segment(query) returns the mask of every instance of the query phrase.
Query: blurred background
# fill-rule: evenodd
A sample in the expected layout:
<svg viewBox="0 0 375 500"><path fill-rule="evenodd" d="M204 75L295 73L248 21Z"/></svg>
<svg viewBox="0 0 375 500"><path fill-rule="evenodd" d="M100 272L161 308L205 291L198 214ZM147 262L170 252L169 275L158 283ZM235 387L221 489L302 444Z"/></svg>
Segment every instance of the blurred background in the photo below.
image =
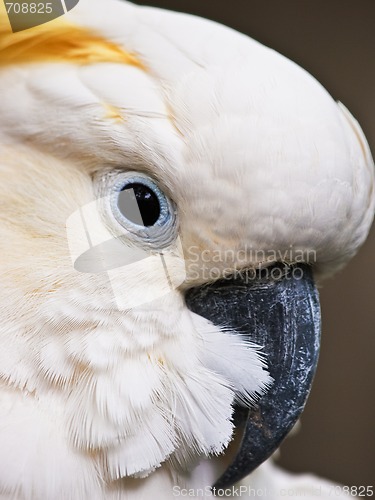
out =
<svg viewBox="0 0 375 500"><path fill-rule="evenodd" d="M375 481L375 230L373 230L367 242L356 257L343 272L324 284L321 293L323 324L322 350L317 374L311 395L302 418L302 427L296 435L286 440L281 449L280 463L289 470L299 472L310 471L346 485L374 485ZM249 35L293 60L310 72L324 85L334 98L343 102L360 122L375 154L375 0L205 0L146 0L134 2L195 14L218 21Z"/></svg>

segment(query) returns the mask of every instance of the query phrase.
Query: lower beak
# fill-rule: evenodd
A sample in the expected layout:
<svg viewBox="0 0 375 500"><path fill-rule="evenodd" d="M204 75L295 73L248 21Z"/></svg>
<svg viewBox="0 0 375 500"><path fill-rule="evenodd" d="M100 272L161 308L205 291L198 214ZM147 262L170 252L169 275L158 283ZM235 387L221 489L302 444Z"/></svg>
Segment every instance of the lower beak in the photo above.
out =
<svg viewBox="0 0 375 500"><path fill-rule="evenodd" d="M302 412L309 394L318 359L320 340L320 311L318 294L313 280L311 268L306 265L289 266L278 264L257 272L255 277L243 273L202 287L190 289L186 295L186 303L192 311L206 318L216 325L225 325L246 336L255 344L262 346L267 359L268 370L274 381L273 385L260 400L256 408L235 407L234 420L236 427L243 427L242 443L232 463L215 484L215 488L225 488L234 484L249 474L274 452L294 425Z"/></svg>

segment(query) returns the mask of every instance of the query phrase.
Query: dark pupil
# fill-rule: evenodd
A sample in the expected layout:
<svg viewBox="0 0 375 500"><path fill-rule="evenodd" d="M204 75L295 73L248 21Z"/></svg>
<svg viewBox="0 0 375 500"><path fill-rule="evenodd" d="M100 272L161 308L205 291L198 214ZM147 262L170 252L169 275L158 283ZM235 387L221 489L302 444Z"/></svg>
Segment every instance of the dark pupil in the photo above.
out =
<svg viewBox="0 0 375 500"><path fill-rule="evenodd" d="M160 206L157 195L147 186L137 183L132 183L125 186L120 192L118 202L118 207L121 213L130 221L138 225L148 226L152 226L156 223L160 216Z"/></svg>

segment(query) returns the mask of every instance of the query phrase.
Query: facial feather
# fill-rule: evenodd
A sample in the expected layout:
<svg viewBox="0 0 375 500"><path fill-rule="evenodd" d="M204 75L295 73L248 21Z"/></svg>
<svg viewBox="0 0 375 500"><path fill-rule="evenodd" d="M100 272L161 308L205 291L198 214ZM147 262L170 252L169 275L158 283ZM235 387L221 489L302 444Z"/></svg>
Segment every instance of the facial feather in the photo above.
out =
<svg viewBox="0 0 375 500"><path fill-rule="evenodd" d="M233 399L252 398L264 390L269 378L257 349L246 341L223 331L188 311L179 291L171 292L149 306L118 312L108 279L102 275L84 275L73 269L66 240L65 221L77 206L91 201L94 195L91 177L77 166L31 150L18 151L16 156L11 149L2 154L0 171L3 209L0 216L2 235L1 254L5 256L0 269L2 279L1 308L3 320L0 339L10 347L0 353L1 378L8 389L38 408L45 418L57 422L56 439L64 439L81 467L96 467L99 483L102 478L109 483L125 476L145 477L164 463L181 470L189 469L203 457L221 453L231 439L233 428L231 420ZM157 278L147 266L133 276L127 269L121 270L123 287L130 292ZM64 467L65 454L61 453L56 459L56 468ZM38 488L39 483L24 482L23 488ZM75 491L85 487L76 479ZM237 359L237 369L231 367L233 359ZM36 472L29 481L39 481Z"/></svg>

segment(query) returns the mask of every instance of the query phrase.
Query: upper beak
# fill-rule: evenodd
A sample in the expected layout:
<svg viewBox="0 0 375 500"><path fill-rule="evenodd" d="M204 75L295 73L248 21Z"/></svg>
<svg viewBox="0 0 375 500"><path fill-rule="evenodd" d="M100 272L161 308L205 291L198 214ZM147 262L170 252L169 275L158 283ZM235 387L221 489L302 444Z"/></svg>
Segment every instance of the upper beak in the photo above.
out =
<svg viewBox="0 0 375 500"><path fill-rule="evenodd" d="M275 451L296 422L304 407L310 390L318 359L320 340L320 311L318 294L313 280L311 268L306 265L289 266L279 264L257 272L255 279L244 273L202 287L190 289L186 295L187 306L194 312L208 319L216 325L225 325L247 336L253 343L263 346L263 351L266 355L269 373L275 381L266 394L261 398L256 408L235 408L235 425L244 424L242 442L233 462L213 486L217 488L225 488L234 484L249 474Z"/></svg>

